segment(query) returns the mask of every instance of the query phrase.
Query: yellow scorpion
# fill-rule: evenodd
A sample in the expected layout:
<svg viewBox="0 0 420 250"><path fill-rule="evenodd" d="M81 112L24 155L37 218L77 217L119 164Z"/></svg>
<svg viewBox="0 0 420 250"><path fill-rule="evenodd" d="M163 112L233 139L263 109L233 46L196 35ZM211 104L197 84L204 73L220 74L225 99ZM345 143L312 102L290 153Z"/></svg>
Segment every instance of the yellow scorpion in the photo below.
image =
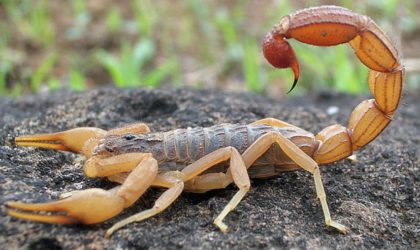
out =
<svg viewBox="0 0 420 250"><path fill-rule="evenodd" d="M141 123L105 131L98 128L84 127L50 134L16 137L16 145L37 147L75 152L85 155L84 173L88 178L106 177L111 181L121 184L110 190L94 188L62 194L60 200L48 203L30 204L12 201L7 203L8 214L17 218L43 222L68 224L73 223L94 224L110 219L135 203L149 187L157 187L166 189L151 208L118 222L106 232L109 237L114 231L130 223L144 220L161 212L171 205L183 191L198 192L224 188L233 183L240 189L213 222L224 232L228 226L222 221L238 204L250 189L250 178L263 178L275 176L285 171L304 169L313 175L317 196L320 200L326 224L345 234L348 229L331 218L318 165L330 163L346 158L378 136L390 122L399 103L402 90L404 69L401 64L398 52L389 39L371 18L353 12L345 8L333 6L323 6L301 10L283 17L266 37L263 44L263 51L267 60L277 68L292 68L295 76L294 87L299 77L299 64L287 39L293 38L304 43L320 46L331 46L349 42L361 62L369 68L368 84L374 99L366 100L359 104L352 113L347 126L333 125L325 128L315 136L309 132L287 123L273 118L266 118L247 125L225 124L204 128L200 127L174 130L167 132L151 132L147 126ZM41 213L34 212L61 212L61 214Z"/></svg>

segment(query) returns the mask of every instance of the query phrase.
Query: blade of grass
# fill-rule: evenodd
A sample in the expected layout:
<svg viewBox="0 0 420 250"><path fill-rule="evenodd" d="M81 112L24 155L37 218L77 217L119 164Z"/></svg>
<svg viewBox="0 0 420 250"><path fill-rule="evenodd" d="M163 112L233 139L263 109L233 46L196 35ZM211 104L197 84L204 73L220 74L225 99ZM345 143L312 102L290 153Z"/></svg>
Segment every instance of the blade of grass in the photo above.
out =
<svg viewBox="0 0 420 250"><path fill-rule="evenodd" d="M102 64L111 76L112 79L114 83L117 87L124 87L124 78L123 73L120 68L120 62L114 57L109 53L103 50L100 50L95 53L96 57L100 64Z"/></svg>
<svg viewBox="0 0 420 250"><path fill-rule="evenodd" d="M246 85L248 89L254 92L262 92L265 86L260 80L260 75L258 59L259 57L259 50L257 45L255 41L249 38L245 40L243 50L244 48L244 55L242 63L243 71L245 77Z"/></svg>
<svg viewBox="0 0 420 250"><path fill-rule="evenodd" d="M30 87L33 92L38 92L40 88L43 81L45 81L47 76L50 72L50 71L57 60L57 54L53 53L47 56L47 57L35 71L32 75L30 82Z"/></svg>
<svg viewBox="0 0 420 250"><path fill-rule="evenodd" d="M112 8L107 12L106 21L106 25L110 32L115 32L119 30L123 23L123 19L122 19L120 11L116 8Z"/></svg>
<svg viewBox="0 0 420 250"><path fill-rule="evenodd" d="M6 78L9 73L11 69L11 65L6 62L4 62L0 61L0 95L6 95L7 93L6 82Z"/></svg>
<svg viewBox="0 0 420 250"><path fill-rule="evenodd" d="M81 72L74 69L73 68L70 72L69 78L70 82L70 88L75 91L81 91L85 89L86 89L86 80L82 73Z"/></svg>
<svg viewBox="0 0 420 250"><path fill-rule="evenodd" d="M174 69L176 69L176 61L173 59L166 62L162 65L156 69L147 74L143 81L144 81L145 85L151 87L156 87L160 85L165 77L166 77L170 74L173 73Z"/></svg>

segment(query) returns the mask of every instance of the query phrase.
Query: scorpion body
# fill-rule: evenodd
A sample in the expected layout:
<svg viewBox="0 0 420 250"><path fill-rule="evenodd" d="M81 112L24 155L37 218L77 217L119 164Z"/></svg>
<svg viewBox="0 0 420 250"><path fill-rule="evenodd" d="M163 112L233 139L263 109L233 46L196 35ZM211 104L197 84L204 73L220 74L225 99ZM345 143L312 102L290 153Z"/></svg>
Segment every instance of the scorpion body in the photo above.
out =
<svg viewBox="0 0 420 250"><path fill-rule="evenodd" d="M106 236L110 236L113 232L130 223L144 220L161 212L172 204L183 191L200 192L223 188L232 183L240 189L213 222L225 233L228 228L223 219L239 204L251 187L250 178L262 178L274 176L284 171L302 169L311 173L314 179L316 194L320 201L326 225L333 227L343 234L349 229L331 218L321 177L319 165L331 163L346 158L373 140L388 126L399 104L403 86L404 69L397 50L387 36L370 18L336 6L322 6L302 10L284 17L267 35L263 43L263 53L268 62L277 68L291 68L295 74L292 90L299 78L299 64L294 52L287 39L294 38L301 42L318 46L328 46L349 43L362 63L369 68L368 85L374 98L360 103L351 114L347 127L337 124L326 127L315 136L308 132L283 121L272 118L263 119L247 125L224 124L206 128L195 128L179 129L162 133L151 133L145 124L139 123L107 131L97 128L77 128L57 133L15 137L16 144L20 146L31 146L76 152L84 155L87 159L83 167L85 175L92 178L105 177L114 182L121 184L110 190L94 188L62 194L60 200L48 203L30 204L18 202L7 202L8 214L15 217L43 222L68 224L73 223L93 224L108 220L136 202L149 187L158 187L166 189L151 208L134 215L117 223L107 231ZM39 214L31 212L58 212L66 214Z"/></svg>
<svg viewBox="0 0 420 250"><path fill-rule="evenodd" d="M319 144L314 135L302 129L295 127L279 127L263 124L222 124L209 127L199 127L183 129L178 129L166 132L161 132L142 134L128 134L123 137L116 135L111 135L101 140L95 150L95 154L101 155L106 154L116 155L135 152L151 153L153 157L157 160L160 166L159 171L164 172L182 170L182 168L215 151L227 147L234 147L241 154L263 135L270 132L279 133L292 142L309 156L312 156ZM282 172L294 170L299 168L294 161L289 158L275 143L267 151L254 162L248 173L251 178L263 178L275 176ZM206 171L205 173L222 171L228 166L228 162L224 162ZM177 163L175 164L163 164L165 163Z"/></svg>

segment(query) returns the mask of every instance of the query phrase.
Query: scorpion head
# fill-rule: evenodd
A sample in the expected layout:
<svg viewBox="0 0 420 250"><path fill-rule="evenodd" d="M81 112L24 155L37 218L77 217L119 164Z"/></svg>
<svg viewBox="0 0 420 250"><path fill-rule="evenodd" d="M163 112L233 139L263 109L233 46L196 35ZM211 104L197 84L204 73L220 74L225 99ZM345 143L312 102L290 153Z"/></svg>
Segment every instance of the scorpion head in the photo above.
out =
<svg viewBox="0 0 420 250"><path fill-rule="evenodd" d="M128 133L121 135L112 134L104 137L100 140L97 146L94 151L94 155L114 155L133 152L150 152L156 142L160 142L161 140L158 136L154 136L150 134L138 134Z"/></svg>

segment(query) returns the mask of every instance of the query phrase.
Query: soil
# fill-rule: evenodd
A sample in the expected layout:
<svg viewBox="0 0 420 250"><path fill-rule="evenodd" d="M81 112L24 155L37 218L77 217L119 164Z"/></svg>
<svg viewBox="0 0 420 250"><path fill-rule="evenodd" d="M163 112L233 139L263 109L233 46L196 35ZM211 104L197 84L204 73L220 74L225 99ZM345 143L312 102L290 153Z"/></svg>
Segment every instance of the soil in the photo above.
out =
<svg viewBox="0 0 420 250"><path fill-rule="evenodd" d="M334 123L346 124L350 111L364 98L337 94L323 93L299 97L289 97L285 100L276 100L250 94L238 93L228 93L218 90L195 90L184 88L178 89L134 90L101 89L78 93L64 91L25 97L18 100L0 98L0 204L0 245L9 249L91 249L202 248L206 249L283 248L324 248L328 249L381 248L401 249L420 248L419 226L420 202L418 193L419 187L419 133L420 93L410 93L405 95L392 123L377 139L356 153L357 160L346 159L321 168L329 205L334 219L350 228L349 234L345 235L325 226L320 204L316 197L312 176L304 171L285 173L276 178L265 180L253 180L251 191L235 210L225 220L229 227L228 233L222 233L211 222L237 190L234 186L202 194L185 193L170 207L159 215L140 223L132 224L115 233L109 241L103 237L106 229L121 219L150 207L160 194L161 190L150 190L131 207L118 216L104 223L92 226L75 225L71 226L53 225L15 219L6 215L5 202L12 200L31 202L41 202L56 199L60 193L94 187L109 189L114 184L102 179L87 179L82 173L83 158L75 154L31 148L14 147L14 137L18 135L52 132L82 126L93 126L107 129L139 121L146 122L154 131L197 126L208 126L220 123L246 123L266 117L275 117L314 132Z"/></svg>

